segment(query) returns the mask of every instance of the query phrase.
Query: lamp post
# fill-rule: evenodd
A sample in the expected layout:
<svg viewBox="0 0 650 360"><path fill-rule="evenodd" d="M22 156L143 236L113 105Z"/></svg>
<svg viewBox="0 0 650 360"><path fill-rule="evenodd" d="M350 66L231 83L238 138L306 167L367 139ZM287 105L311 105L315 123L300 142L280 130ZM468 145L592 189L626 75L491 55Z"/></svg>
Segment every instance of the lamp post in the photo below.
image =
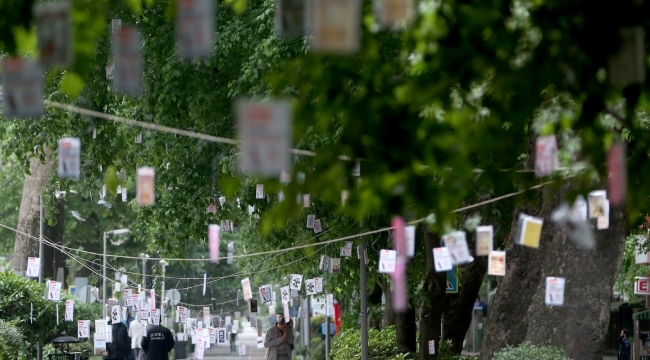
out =
<svg viewBox="0 0 650 360"><path fill-rule="evenodd" d="M162 268L162 282L160 298L161 305L160 307L161 313L161 317L165 315L163 312L163 303L165 300L165 280L166 266L169 264L163 259L159 261L159 263Z"/></svg>
<svg viewBox="0 0 650 360"><path fill-rule="evenodd" d="M146 276L145 278L146 270L146 262L150 255L142 253L138 256L142 259L142 291L143 289L143 292L146 287Z"/></svg>
<svg viewBox="0 0 650 360"><path fill-rule="evenodd" d="M107 245L107 241L108 235L118 235L130 233L130 229L115 229L117 230L108 231L103 233L103 266L102 275L103 273L102 280L102 299L104 306L106 303L106 294L107 290L106 283L106 267Z"/></svg>

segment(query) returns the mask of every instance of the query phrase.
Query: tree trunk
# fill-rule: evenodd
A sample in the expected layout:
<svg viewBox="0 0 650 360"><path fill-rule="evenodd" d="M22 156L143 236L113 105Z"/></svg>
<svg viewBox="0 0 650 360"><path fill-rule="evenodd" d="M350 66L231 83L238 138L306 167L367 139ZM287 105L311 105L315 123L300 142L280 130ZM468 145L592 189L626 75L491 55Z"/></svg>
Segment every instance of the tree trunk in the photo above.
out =
<svg viewBox="0 0 650 360"><path fill-rule="evenodd" d="M53 225L46 224L44 228L44 236L49 241L58 245L63 245L65 200L62 198L57 200L56 208L49 217L53 218L56 223ZM44 253L41 261L44 267L43 270L43 279L54 279L58 281L57 276L57 270L60 268L65 268L65 260L67 257L59 250L47 245L44 245ZM67 288L65 282L66 280L64 275L63 284L63 288Z"/></svg>
<svg viewBox="0 0 650 360"><path fill-rule="evenodd" d="M379 284L383 292L384 298L384 307L382 325L382 329L392 325L396 325L396 320L395 315L392 304L392 296L391 281L386 278L388 277L384 275L380 275Z"/></svg>
<svg viewBox="0 0 650 360"><path fill-rule="evenodd" d="M433 260L433 250L439 243L439 237L435 235L423 224L423 228L426 259L427 273L425 281L425 288L426 296L420 307L420 333L419 344L420 348L418 360L433 360L438 359L441 334L441 321L444 308L444 304L446 292L446 272L439 273L435 271ZM435 341L435 349L436 354L430 356L428 342L431 340Z"/></svg>
<svg viewBox="0 0 650 360"><path fill-rule="evenodd" d="M45 148L45 163L41 163L38 157L33 157L30 161L30 175L26 175L24 183L19 215L17 230L35 237L39 237L40 196L51 175L53 164L52 160L49 155L49 150ZM31 239L27 236L17 233L16 234L14 249L11 262L11 267L13 271L18 271L25 272L27 265L27 258L31 256L36 256L38 252L38 241Z"/></svg>
<svg viewBox="0 0 650 360"><path fill-rule="evenodd" d="M407 311L403 313L399 313L395 314L396 326L396 340L398 351L405 353L416 353L417 349L417 329L415 319L415 309L411 301Z"/></svg>
<svg viewBox="0 0 650 360"><path fill-rule="evenodd" d="M578 360L602 359L609 318L613 287L619 267L622 261L625 244L626 226L626 214L624 206L612 207L610 214L610 227L606 230L595 230L596 240L596 247L592 250L587 251L579 249L573 245L564 232L557 231L548 249L540 280L529 311L530 321L528 325L526 340L538 345L550 345L563 348L571 359ZM547 276L565 277L564 307L547 307L544 302L545 288L545 280Z"/></svg>

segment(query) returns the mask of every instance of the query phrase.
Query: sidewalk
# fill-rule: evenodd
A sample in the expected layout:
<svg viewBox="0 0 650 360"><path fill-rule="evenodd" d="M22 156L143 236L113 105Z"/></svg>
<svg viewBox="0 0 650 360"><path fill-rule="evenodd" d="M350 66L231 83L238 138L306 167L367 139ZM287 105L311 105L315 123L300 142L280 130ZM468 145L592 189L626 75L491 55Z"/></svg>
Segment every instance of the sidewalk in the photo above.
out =
<svg viewBox="0 0 650 360"><path fill-rule="evenodd" d="M240 343L246 345L246 355L239 355L238 349L236 353L230 353L230 344L212 345L210 349L206 349L204 359L207 360L213 360L217 359L222 360L265 360L265 348L259 349L257 347L257 337L258 333L256 329L250 327L250 323L242 323L243 329L237 336L236 344L239 348Z"/></svg>

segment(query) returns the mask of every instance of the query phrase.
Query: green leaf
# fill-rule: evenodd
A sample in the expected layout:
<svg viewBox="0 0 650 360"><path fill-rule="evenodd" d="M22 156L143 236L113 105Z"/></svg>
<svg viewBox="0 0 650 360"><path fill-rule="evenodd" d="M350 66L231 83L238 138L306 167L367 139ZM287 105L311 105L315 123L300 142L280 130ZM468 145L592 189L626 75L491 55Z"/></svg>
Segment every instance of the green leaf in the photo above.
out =
<svg viewBox="0 0 650 360"><path fill-rule="evenodd" d="M126 4L131 10L135 15L140 15L142 12L142 1L140 0L124 0Z"/></svg>
<svg viewBox="0 0 650 360"><path fill-rule="evenodd" d="M17 45L17 53L22 56L27 56L35 58L38 55L37 46L38 43L36 30L33 26L30 30L25 29L21 27L14 27L13 30L14 37Z"/></svg>
<svg viewBox="0 0 650 360"><path fill-rule="evenodd" d="M60 88L62 92L63 92L69 96L74 99L79 97L83 89L84 85L83 79L76 73L68 70L64 76L60 84Z"/></svg>

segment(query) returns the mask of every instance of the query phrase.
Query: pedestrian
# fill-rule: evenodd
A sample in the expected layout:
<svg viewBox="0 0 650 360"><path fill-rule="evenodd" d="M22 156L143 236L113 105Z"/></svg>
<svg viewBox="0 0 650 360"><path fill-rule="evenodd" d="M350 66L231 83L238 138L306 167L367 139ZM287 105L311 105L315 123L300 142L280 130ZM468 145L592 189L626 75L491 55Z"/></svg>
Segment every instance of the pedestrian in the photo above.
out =
<svg viewBox="0 0 650 360"><path fill-rule="evenodd" d="M127 316L125 320L124 318L120 321L125 325L127 329L128 339L127 344L131 344L131 349L133 349L132 344L133 344L133 340L130 331L130 326L134 319L131 313L131 309L126 308L126 314ZM126 360L137 360L137 359L134 354L133 351L128 351L130 352L127 352Z"/></svg>
<svg viewBox="0 0 650 360"><path fill-rule="evenodd" d="M112 323L110 319L108 323L111 327L112 335L112 341L106 344L106 349L108 354L103 357L103 359L108 360L126 360L129 352L130 347L128 341L128 331L125 325L121 322Z"/></svg>
<svg viewBox="0 0 650 360"><path fill-rule="evenodd" d="M237 328L233 325L231 325L230 338L230 347L231 353L233 353L237 352L236 340L237 336Z"/></svg>
<svg viewBox="0 0 650 360"><path fill-rule="evenodd" d="M285 331L288 327L284 317L280 317L276 323L267 330L264 342L264 346L266 349L266 360L291 360L292 353L290 347L294 340L290 333Z"/></svg>
<svg viewBox="0 0 650 360"><path fill-rule="evenodd" d="M622 329L620 333L620 337L618 349L618 360L630 360L631 348L630 343L628 338L629 332L627 329Z"/></svg>
<svg viewBox="0 0 650 360"><path fill-rule="evenodd" d="M174 347L174 339L169 329L160 325L154 325L146 329L147 336L143 337L141 345L147 360L168 360L168 355Z"/></svg>
<svg viewBox="0 0 650 360"><path fill-rule="evenodd" d="M144 352L141 347L142 337L143 330L144 326L140 321L132 321L129 326L128 333L131 339L131 347L133 355L134 360L144 360Z"/></svg>

